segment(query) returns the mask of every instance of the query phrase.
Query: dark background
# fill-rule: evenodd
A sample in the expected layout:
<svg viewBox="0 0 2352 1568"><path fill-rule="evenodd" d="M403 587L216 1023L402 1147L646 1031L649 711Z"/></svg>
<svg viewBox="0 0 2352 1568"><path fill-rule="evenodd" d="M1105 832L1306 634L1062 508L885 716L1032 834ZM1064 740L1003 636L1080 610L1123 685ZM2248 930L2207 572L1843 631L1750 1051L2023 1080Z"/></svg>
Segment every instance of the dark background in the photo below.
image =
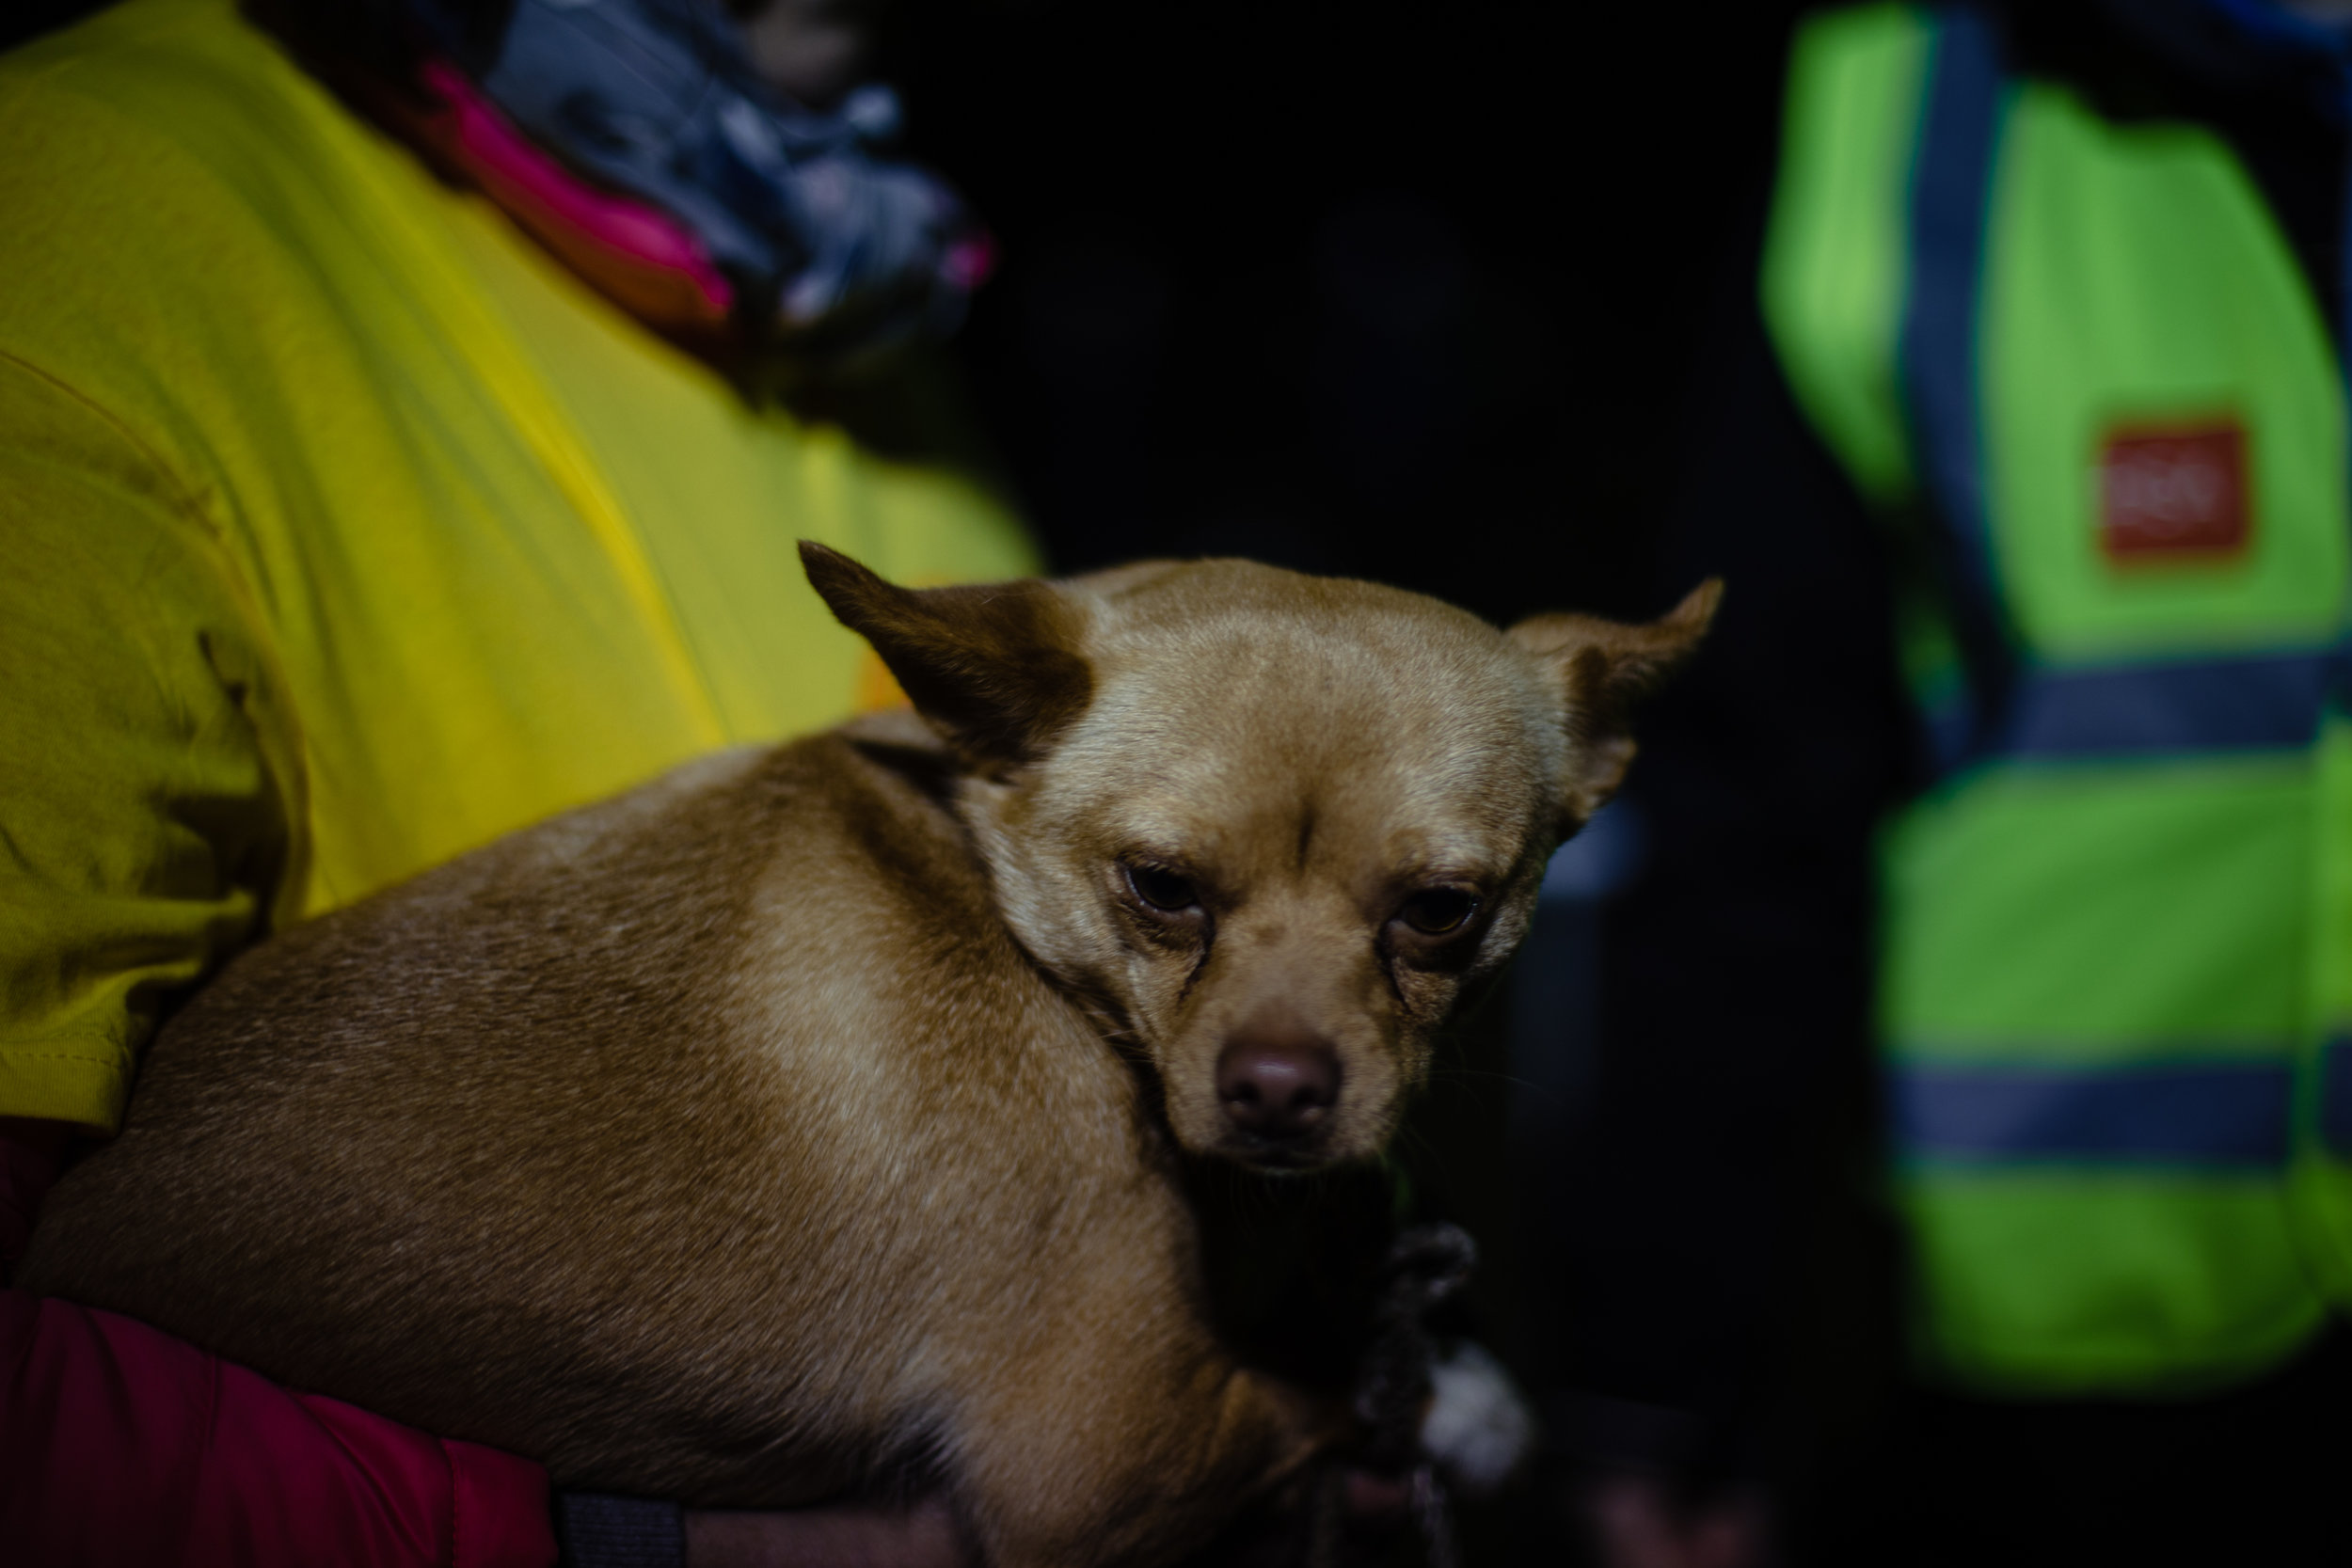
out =
<svg viewBox="0 0 2352 1568"><path fill-rule="evenodd" d="M1512 4L1206 5L1194 7L917 0L896 10L883 64L907 95L914 151L951 176L1003 239L1006 261L960 344L986 422L1057 563L1074 567L1142 554L1220 551L1399 582L1506 619L1543 607L1655 613L1666 604L1645 568L1645 541L1673 499L1677 439L1718 296L1745 285L1747 235L1774 142L1779 62L1792 6L1573 7Z"/></svg>

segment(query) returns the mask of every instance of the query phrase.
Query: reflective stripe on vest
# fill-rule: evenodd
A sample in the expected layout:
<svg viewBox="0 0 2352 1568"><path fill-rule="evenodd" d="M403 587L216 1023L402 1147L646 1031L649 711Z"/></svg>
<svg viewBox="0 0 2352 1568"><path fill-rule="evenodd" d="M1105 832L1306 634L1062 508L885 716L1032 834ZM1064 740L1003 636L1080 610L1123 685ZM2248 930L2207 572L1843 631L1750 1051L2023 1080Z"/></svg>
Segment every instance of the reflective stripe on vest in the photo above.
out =
<svg viewBox="0 0 2352 1568"><path fill-rule="evenodd" d="M2347 567L2343 395L2334 348L2282 235L2227 146L2187 123L2107 123L2058 85L2008 75L1995 30L1976 12L1884 7L1821 17L1803 29L1793 57L1782 178L1761 284L1766 315L1794 394L1862 492L1921 533L1933 569L1905 655L1944 775L1888 832L1882 1003L1897 1194L1913 1227L1918 1344L1931 1370L1981 1388L2146 1393L2249 1376L2290 1352L2324 1315L2314 1278L2352 1296L2352 1190L2324 1148L2352 1159L2352 1048L2347 1025L2352 939L2352 732L2343 725ZM2183 548L2106 489L2110 466L2150 450L2237 464Z"/></svg>
<svg viewBox="0 0 2352 1568"><path fill-rule="evenodd" d="M1941 1065L1914 1061L1890 1073L1891 1115L1897 1144L1916 1156L1963 1162L2265 1168L2281 1166L2288 1157L2293 1071L2281 1061L2172 1063L2111 1069Z"/></svg>
<svg viewBox="0 0 2352 1568"><path fill-rule="evenodd" d="M1949 593L1946 607L1949 628L1967 678L1967 728L1959 755L1967 756L1989 733L2014 681L2014 660L2000 613L1997 569L1984 492L1976 344L1988 190L2002 114L2002 82L1994 39L1981 17L1961 11L1944 19L1932 45L1909 203L1910 281L1899 349L1912 439L1942 524L1929 538Z"/></svg>
<svg viewBox="0 0 2352 1568"><path fill-rule="evenodd" d="M1999 717L1987 721L1970 703L1947 700L1926 710L1936 760L1947 773L1979 756L2046 762L2310 748L2329 698L2345 677L2341 651L2330 649L2013 673Z"/></svg>
<svg viewBox="0 0 2352 1568"><path fill-rule="evenodd" d="M2328 1041L2322 1049L2320 1088L2316 1118L2318 1137L2328 1152L2341 1160L2352 1160L2352 1038L2338 1038Z"/></svg>

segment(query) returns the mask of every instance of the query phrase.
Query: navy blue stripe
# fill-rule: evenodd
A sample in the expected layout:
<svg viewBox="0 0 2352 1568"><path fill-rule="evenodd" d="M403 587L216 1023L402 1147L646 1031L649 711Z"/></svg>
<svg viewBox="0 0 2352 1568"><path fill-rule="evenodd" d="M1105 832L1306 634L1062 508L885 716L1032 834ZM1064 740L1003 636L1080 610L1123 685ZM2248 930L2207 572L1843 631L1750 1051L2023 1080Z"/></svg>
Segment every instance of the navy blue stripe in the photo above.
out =
<svg viewBox="0 0 2352 1568"><path fill-rule="evenodd" d="M2327 1150L2339 1158L2352 1160L2352 1039L2339 1038L2328 1041L2323 1048L2317 1112L2318 1134Z"/></svg>
<svg viewBox="0 0 2352 1568"><path fill-rule="evenodd" d="M2010 1067L1898 1065L1890 1072L1893 1119L1899 1151L1917 1157L1987 1164L2044 1162L2246 1167L2280 1165L2287 1157L2294 1073L2287 1062L2265 1061L2082 1069Z"/></svg>
<svg viewBox="0 0 2352 1568"><path fill-rule="evenodd" d="M1984 497L1977 341L1991 180L2001 116L2002 84L1997 39L1986 18L1963 8L1939 13L1909 195L1909 274L1899 348L1905 402L1913 446L1936 522L1935 554L1948 589L1955 634L1974 703L1970 723L1973 743L1982 743L1996 726L2012 673Z"/></svg>
<svg viewBox="0 0 2352 1568"><path fill-rule="evenodd" d="M2342 654L2332 648L2215 658L2024 673L2017 680L1996 732L1970 746L1971 711L1954 706L1931 715L1940 760L1950 765L1980 755L2055 761L2309 748L2314 741L2330 693L2343 684Z"/></svg>

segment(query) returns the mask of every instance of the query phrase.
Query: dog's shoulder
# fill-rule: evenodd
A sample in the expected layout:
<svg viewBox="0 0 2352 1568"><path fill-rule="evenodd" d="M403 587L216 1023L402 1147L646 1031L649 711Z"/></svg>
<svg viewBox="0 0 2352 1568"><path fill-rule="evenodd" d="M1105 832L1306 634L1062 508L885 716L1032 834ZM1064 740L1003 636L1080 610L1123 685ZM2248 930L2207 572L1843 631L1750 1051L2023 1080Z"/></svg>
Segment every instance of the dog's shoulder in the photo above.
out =
<svg viewBox="0 0 2352 1568"><path fill-rule="evenodd" d="M830 1055L837 1039L895 1040L913 1047L902 1065L935 1070L942 1053L958 1056L957 1073L986 1078L1030 1051L1012 1042L1055 1039L1098 1055L1078 1014L1018 944L1003 916L990 873L957 803L967 775L957 756L910 714L879 715L779 751L765 760L748 786L791 803L775 816L785 825L749 885L744 942L732 985L746 1012L769 1021L753 1033L797 1037L807 1051Z"/></svg>

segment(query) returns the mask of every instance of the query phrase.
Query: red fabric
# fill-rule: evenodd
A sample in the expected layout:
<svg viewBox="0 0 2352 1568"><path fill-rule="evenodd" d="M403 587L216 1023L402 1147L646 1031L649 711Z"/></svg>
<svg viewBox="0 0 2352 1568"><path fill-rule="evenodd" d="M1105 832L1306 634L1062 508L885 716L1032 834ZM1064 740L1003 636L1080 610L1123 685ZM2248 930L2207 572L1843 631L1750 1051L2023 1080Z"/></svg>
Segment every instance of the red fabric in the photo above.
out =
<svg viewBox="0 0 2352 1568"><path fill-rule="evenodd" d="M25 1568L87 1564L199 1568L548 1568L556 1559L545 1474L536 1465L471 1444L440 1440L326 1398L291 1393L137 1322L7 1289L0 1303L0 1560ZM54 1163L0 1133L0 1267L13 1269Z"/></svg>

